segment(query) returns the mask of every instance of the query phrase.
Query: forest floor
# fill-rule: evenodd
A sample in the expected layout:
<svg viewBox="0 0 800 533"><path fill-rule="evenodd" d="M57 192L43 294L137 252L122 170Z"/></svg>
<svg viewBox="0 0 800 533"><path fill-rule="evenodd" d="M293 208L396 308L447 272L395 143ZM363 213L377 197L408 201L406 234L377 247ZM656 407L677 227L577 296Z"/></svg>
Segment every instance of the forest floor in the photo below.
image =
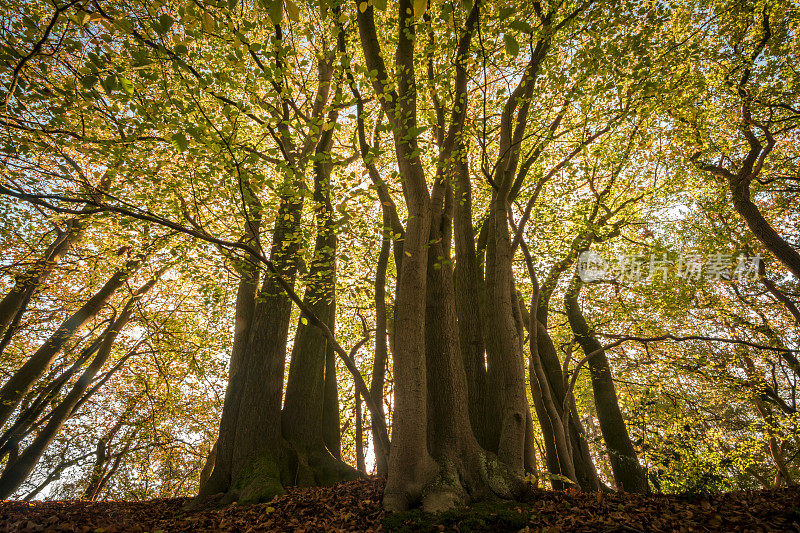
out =
<svg viewBox="0 0 800 533"><path fill-rule="evenodd" d="M377 478L340 484L325 488L296 488L267 504L183 511L187 499L162 499L138 502L104 501L0 502L0 531L36 532L43 531L76 531L98 533L133 531L145 532L200 531L288 531L296 532L339 531L546 531L624 532L695 531L800 531L800 487L781 489L730 493L721 495L649 496L533 490L520 502L474 506L437 515L424 515L420 511L387 515L380 507L383 482Z"/></svg>

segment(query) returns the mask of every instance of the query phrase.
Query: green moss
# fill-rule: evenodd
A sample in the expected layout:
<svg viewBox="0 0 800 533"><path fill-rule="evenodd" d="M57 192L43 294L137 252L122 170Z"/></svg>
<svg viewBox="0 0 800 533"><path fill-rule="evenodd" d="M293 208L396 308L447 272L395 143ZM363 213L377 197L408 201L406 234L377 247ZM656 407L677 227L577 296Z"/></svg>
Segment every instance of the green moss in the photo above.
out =
<svg viewBox="0 0 800 533"><path fill-rule="evenodd" d="M446 530L456 530L462 532L518 531L526 526L531 518L531 512L515 502L481 502L464 508L454 509L440 513L428 513L418 510L388 514L383 521L383 526L386 531L402 533L440 531L439 527L444 526Z"/></svg>
<svg viewBox="0 0 800 533"><path fill-rule="evenodd" d="M238 494L238 502L245 504L268 502L278 495L284 494L284 489L280 479L280 467L275 457L271 453L260 457L252 462L239 476L235 485L235 489Z"/></svg>

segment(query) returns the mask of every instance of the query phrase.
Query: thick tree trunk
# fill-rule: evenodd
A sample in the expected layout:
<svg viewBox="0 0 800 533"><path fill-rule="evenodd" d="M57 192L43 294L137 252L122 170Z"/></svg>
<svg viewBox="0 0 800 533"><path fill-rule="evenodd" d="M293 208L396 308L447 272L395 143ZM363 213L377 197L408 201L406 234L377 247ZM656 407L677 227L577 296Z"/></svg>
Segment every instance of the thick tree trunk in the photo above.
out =
<svg viewBox="0 0 800 533"><path fill-rule="evenodd" d="M250 329L255 308L255 299L258 288L259 272L254 263L244 260L238 267L240 278L237 290L234 321L234 336L228 372L228 383L223 405L223 412L218 437L209 453L201 473L199 485L201 494L207 489L206 485L209 481L217 462L220 435L230 435L231 431L229 424L235 419L235 409L238 408L243 380L246 369L244 355L249 339ZM251 241L257 238L259 223L254 223L248 232Z"/></svg>
<svg viewBox="0 0 800 533"><path fill-rule="evenodd" d="M408 215L396 296L394 370L395 383L393 432L384 505L388 510L403 510L421 503L426 510L440 510L470 499L478 499L497 494L508 497L513 495L520 481L492 456L481 450L471 430L468 413L466 376L459 348L452 271L448 249L449 235L441 235L441 229L449 227L449 221L440 219L444 211L448 176L439 175L431 198L419 153L416 129L416 95L414 65L414 18L410 0L401 0L398 6L399 23L396 62L400 77L397 92L392 89L378 43L372 5L357 12L361 42L368 68L377 72L372 84L392 124L397 158ZM440 171L450 162L464 123L467 79L463 65L478 16L478 5L476 1L467 21L467 27L459 42L456 83L457 94L445 149L440 155Z"/></svg>
<svg viewBox="0 0 800 533"><path fill-rule="evenodd" d="M513 498L522 491L521 469L510 468L493 454L482 449L474 436L469 419L467 381L460 349L452 269L448 262L440 261L438 257L448 257L438 244L431 248L428 270L426 322L426 347L428 406L428 446L438 465L438 474L427 484L421 502L424 510L433 512L471 501L498 497Z"/></svg>
<svg viewBox="0 0 800 533"><path fill-rule="evenodd" d="M213 470L207 482L201 485L199 494L201 498L223 493L227 501L268 499L284 490L281 481L280 459L286 452L280 433L280 413L283 384L284 363L291 311L291 301L281 290L274 277L266 273L258 291L254 287L257 279L253 273L244 273L237 293L236 326L228 383L221 421ZM271 257L283 277L293 283L297 267L293 259L300 246L299 223L302 210L302 179L299 194L284 196L279 207L272 240Z"/></svg>
<svg viewBox="0 0 800 533"><path fill-rule="evenodd" d="M525 392L524 363L522 352L522 343L514 316L514 301L516 297L513 278L510 239L505 213L505 201L498 194L492 204L492 213L487 223L491 224L486 257L486 321L487 379L493 402L493 412L499 426L497 448L498 458L515 471L521 474L524 470L526 421L529 409Z"/></svg>
<svg viewBox="0 0 800 533"><path fill-rule="evenodd" d="M142 263L142 257L127 262L123 268L115 273L82 307L65 320L53 334L3 386L0 390L0 426L5 424L23 396L28 392L35 382L51 364L61 350L82 326L98 313L118 288L122 286L136 271Z"/></svg>
<svg viewBox="0 0 800 533"><path fill-rule="evenodd" d="M314 483L317 476L330 477L323 470L338 470L341 464L325 447L322 425L327 354L332 348L319 331L303 324L298 328L292 358L295 370L290 370L289 389L313 388L313 397L301 398L294 392L287 392L287 417L292 423L294 447L283 438L281 410L286 349L291 313L291 301L274 275L266 274L256 299L239 362L233 361L219 432L214 468L207 482L201 485L198 502L210 496L221 494L226 501L263 502L282 492L284 486L296 483ZM305 149L316 150L318 178L323 157L330 148L331 128L321 128L325 134L307 141L301 154L295 151L288 128L288 103L284 102L284 120L279 127L290 167L284 187L291 192L282 197L272 238L270 258L283 280L293 285L297 270L296 259L302 239L300 225L305 185L303 174L310 153ZM332 294L313 282L304 299L305 305L322 306L323 324L333 326ZM326 59L319 64L319 84L312 118L321 118L328 99L331 71ZM316 260L311 270L314 277L325 276L325 268L333 280L333 265ZM317 434L313 441L300 440L299 435ZM335 110L329 115L328 123L336 122ZM306 424L300 424L308 412L313 412ZM281 39L281 29L276 25L276 38ZM306 372L306 361L310 361L310 372ZM314 447L314 458L306 452ZM303 410L302 419L293 413ZM333 382L335 371L327 376ZM325 227L332 228L328 217ZM326 239L335 238L331 235L321 235ZM282 60L279 54L277 61L280 67ZM246 298L243 305L250 305Z"/></svg>
<svg viewBox="0 0 800 533"><path fill-rule="evenodd" d="M334 482L357 477L357 472L339 460L340 450L338 398L336 394L335 368L326 361L334 362L331 348L320 330L302 318L297 330L291 355L286 392L282 415L282 434L292 447L296 457L295 483L302 485L326 485ZM314 197L317 222L317 237L304 300L317 316L334 332L335 326L336 298L335 292L337 240L330 196L330 171L329 152L333 138L330 129L320 142L315 163L315 182ZM333 434L326 435L335 445L335 451L326 447L325 428ZM324 419L326 396L329 402L327 426Z"/></svg>
<svg viewBox="0 0 800 533"><path fill-rule="evenodd" d="M592 333L580 309L578 299L582 283L576 274L565 296L565 307L570 325L578 343L583 350L588 360L598 420L609 457L618 491L645 493L650 491L645 473L640 465L621 412L609 363L601 344Z"/></svg>
<svg viewBox="0 0 800 533"><path fill-rule="evenodd" d="M487 378L482 315L483 306L480 298L485 290L481 271L478 263L472 218L471 186L467 161L459 156L455 172L458 180L454 187L454 245L456 260L454 271L455 302L459 329L459 340L467 381L469 414L474 433L481 446L486 449L496 449L498 432L492 429L492 418L487 415Z"/></svg>

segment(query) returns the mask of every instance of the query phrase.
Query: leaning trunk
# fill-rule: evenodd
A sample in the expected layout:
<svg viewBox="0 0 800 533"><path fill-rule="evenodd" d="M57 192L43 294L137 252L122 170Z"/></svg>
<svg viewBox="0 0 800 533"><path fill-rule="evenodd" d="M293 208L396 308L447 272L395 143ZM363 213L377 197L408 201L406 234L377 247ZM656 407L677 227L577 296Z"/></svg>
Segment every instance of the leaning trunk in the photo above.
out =
<svg viewBox="0 0 800 533"><path fill-rule="evenodd" d="M565 307L570 325L578 343L583 350L588 360L598 420L609 457L617 488L625 492L646 493L650 491L645 473L640 465L621 412L609 363L601 344L592 333L579 306L578 299L582 283L576 274L565 297Z"/></svg>

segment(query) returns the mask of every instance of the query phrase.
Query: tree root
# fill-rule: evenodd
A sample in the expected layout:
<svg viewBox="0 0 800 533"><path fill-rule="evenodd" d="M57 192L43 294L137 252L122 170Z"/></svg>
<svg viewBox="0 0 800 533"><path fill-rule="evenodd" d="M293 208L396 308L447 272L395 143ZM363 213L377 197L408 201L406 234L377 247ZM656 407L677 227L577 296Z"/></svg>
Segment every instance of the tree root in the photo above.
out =
<svg viewBox="0 0 800 533"><path fill-rule="evenodd" d="M265 453L253 460L245 467L240 469L227 492L192 499L183 507L188 510L229 505L233 503L250 504L267 502L285 493L285 486L327 486L337 482L353 480L363 477L360 472L330 454L324 445L308 447L300 447L284 441L277 452Z"/></svg>
<svg viewBox="0 0 800 533"><path fill-rule="evenodd" d="M420 489L416 486L409 486L401 490L388 491L384 496L384 508L390 511L405 511L420 504L424 512L440 512L460 506L480 501L513 500L521 496L527 486L522 478L498 460L494 454L478 448L467 450L460 454L449 454L435 459L438 467Z"/></svg>

